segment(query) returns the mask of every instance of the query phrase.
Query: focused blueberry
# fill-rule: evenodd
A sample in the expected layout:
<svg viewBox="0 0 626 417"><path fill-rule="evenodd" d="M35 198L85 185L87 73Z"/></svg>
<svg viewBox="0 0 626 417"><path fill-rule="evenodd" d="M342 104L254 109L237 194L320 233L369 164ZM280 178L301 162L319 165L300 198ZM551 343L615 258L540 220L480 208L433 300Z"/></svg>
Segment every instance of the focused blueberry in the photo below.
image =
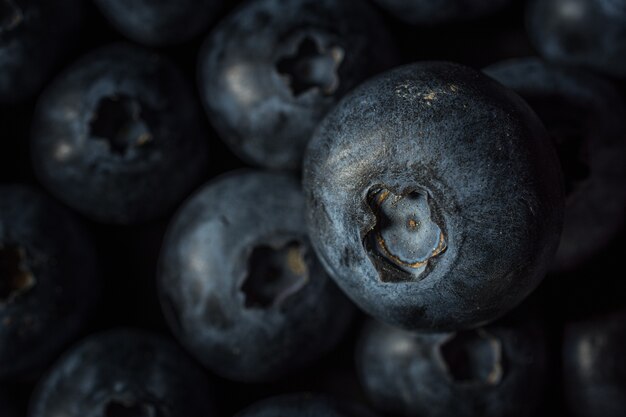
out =
<svg viewBox="0 0 626 417"><path fill-rule="evenodd" d="M96 4L112 25L125 36L139 43L150 45L169 45L184 42L205 31L214 19L222 4L223 0L95 0Z"/></svg>
<svg viewBox="0 0 626 417"><path fill-rule="evenodd" d="M565 326L563 345L563 376L564 390L567 408L573 417L616 417L626 415L626 354L624 350L626 343L626 313L624 311L571 322Z"/></svg>
<svg viewBox="0 0 626 417"><path fill-rule="evenodd" d="M215 416L211 385L202 370L178 347L169 341L158 336L136 330L118 329L94 335L81 342L62 357L39 383L29 405L29 417L210 417Z"/></svg>
<svg viewBox="0 0 626 417"><path fill-rule="evenodd" d="M408 332L371 320L364 328L357 349L357 369L363 385L369 397L381 411L411 417L470 417L535 416L547 378L547 345L542 328L534 324L496 325L452 333L428 333Z"/></svg>
<svg viewBox="0 0 626 417"><path fill-rule="evenodd" d="M186 81L173 65L158 55L130 45L119 44L102 48L85 56L65 72L49 86L39 101L33 120L31 150L34 168L39 179L57 198L86 216L101 222L126 224L147 221L168 213L201 182L207 163L207 139L202 128L199 108Z"/></svg>
<svg viewBox="0 0 626 417"><path fill-rule="evenodd" d="M453 22L473 20L495 12L510 4L514 0L440 0L436 1L428 0L374 0L380 7L385 9L391 13L397 18L413 25L428 26Z"/></svg>
<svg viewBox="0 0 626 417"><path fill-rule="evenodd" d="M74 47L82 25L84 0L0 0L0 104L12 104L35 96L55 70L62 64Z"/></svg>
<svg viewBox="0 0 626 417"><path fill-rule="evenodd" d="M169 324L182 343L206 366L221 376L239 381L265 381L279 378L308 364L333 348L346 329L353 315L353 307L327 276L310 246L304 219L304 201L297 181L286 175L244 171L226 175L206 185L180 210L170 226L164 242L160 263L159 283L162 303Z"/></svg>
<svg viewBox="0 0 626 417"><path fill-rule="evenodd" d="M304 166L304 188L311 241L326 269L339 285L361 308L382 321L409 329L427 328L445 330L473 327L494 319L514 307L534 289L544 276L554 256L561 228L564 201L562 179L556 154L539 119L525 102L514 93L479 72L457 64L432 62L414 64L395 69L363 84L341 101L319 126L308 148Z"/></svg>
<svg viewBox="0 0 626 417"><path fill-rule="evenodd" d="M616 77L626 77L626 3L622 0L530 0L527 7L527 27L531 40L542 56L551 61L563 64L586 67Z"/></svg>
<svg viewBox="0 0 626 417"><path fill-rule="evenodd" d="M605 249L623 227L626 207L626 124L626 107L614 86L592 75L573 69L551 65L534 58L526 58L499 63L484 69L486 73L514 91L525 99L542 120L556 146L564 173L566 189L566 205L563 231L553 268L560 271L575 269Z"/></svg>
<svg viewBox="0 0 626 417"><path fill-rule="evenodd" d="M374 417L374 414L360 405L336 400L328 397L310 394L291 394L271 398L259 402L247 408L236 415L236 417L346 417Z"/></svg>
<svg viewBox="0 0 626 417"><path fill-rule="evenodd" d="M200 89L207 112L221 137L241 158L261 166L274 169L298 169L301 165L302 155L314 128L329 109L348 91L370 76L392 65L396 61L394 45L382 22L364 0L255 0L247 3L219 24L207 40L200 55L199 70Z"/></svg>
<svg viewBox="0 0 626 417"><path fill-rule="evenodd" d="M94 305L99 293L99 284L93 248L87 235L71 214L39 192L24 186L2 185L0 192L0 380L28 379L44 367L69 343L76 337L92 314Z"/></svg>

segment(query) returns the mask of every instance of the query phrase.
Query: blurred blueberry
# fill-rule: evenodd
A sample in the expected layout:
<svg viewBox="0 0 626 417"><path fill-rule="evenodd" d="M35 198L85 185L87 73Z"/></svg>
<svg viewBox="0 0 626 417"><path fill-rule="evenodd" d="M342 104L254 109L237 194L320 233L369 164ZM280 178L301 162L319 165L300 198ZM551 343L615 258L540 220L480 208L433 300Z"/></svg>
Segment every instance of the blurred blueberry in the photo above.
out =
<svg viewBox="0 0 626 417"><path fill-rule="evenodd" d="M186 41L198 35L208 29L209 24L214 20L222 5L223 0L95 0L96 4L112 25L124 35L137 42L148 45L159 46L175 44Z"/></svg>
<svg viewBox="0 0 626 417"><path fill-rule="evenodd" d="M221 138L243 159L266 168L296 170L301 166L302 154L315 127L328 110L348 91L370 76L392 65L396 60L395 47L382 22L364 0L255 0L247 3L221 22L207 40L200 54L199 71L200 88L206 109Z"/></svg>
<svg viewBox="0 0 626 417"><path fill-rule="evenodd" d="M178 347L166 339L137 330L117 329L88 337L64 355L41 381L31 399L29 417L209 417L215 416L211 386L200 368Z"/></svg>
<svg viewBox="0 0 626 417"><path fill-rule="evenodd" d="M622 0L530 0L527 7L527 25L530 38L542 56L551 61L563 64L586 67L616 77L626 77L626 16L626 3Z"/></svg>
<svg viewBox="0 0 626 417"><path fill-rule="evenodd" d="M291 394L271 398L259 402L247 408L236 415L236 417L346 417L375 417L373 414L360 405L336 400L324 396L309 394Z"/></svg>
<svg viewBox="0 0 626 417"><path fill-rule="evenodd" d="M159 283L163 307L172 329L184 345L206 366L221 376L238 381L265 381L279 378L296 371L331 350L345 331L352 318L353 307L328 277L317 260L308 240L304 218L304 201L297 181L285 175L256 172L236 172L212 181L197 192L176 215L167 233L160 262Z"/></svg>
<svg viewBox="0 0 626 417"><path fill-rule="evenodd" d="M495 12L503 8L514 1L512 0L439 0L435 1L431 0L374 0L380 7L390 12L397 18L413 25L428 26L463 21L473 20Z"/></svg>
<svg viewBox="0 0 626 417"><path fill-rule="evenodd" d="M626 415L626 352L624 348L626 344L626 312L619 312L608 315L598 316L588 319L568 323L565 328L563 344L563 379L566 402L568 411L575 417L619 417Z"/></svg>
<svg viewBox="0 0 626 417"><path fill-rule="evenodd" d="M64 61L77 43L78 36L83 22L83 10L84 0L0 0L0 104L12 104L35 96L52 75Z"/></svg>
<svg viewBox="0 0 626 417"><path fill-rule="evenodd" d="M3 185L0 189L0 379L28 379L39 371L58 355L62 349L76 337L92 314L99 294L100 284L98 280L94 249L85 232L75 218L62 207L42 194L25 186Z"/></svg>
<svg viewBox="0 0 626 417"><path fill-rule="evenodd" d="M543 331L537 324L498 325L451 333L429 333L407 332L372 320L365 325L357 350L357 367L364 387L370 398L380 410L409 417L474 417L535 416L547 379L547 346Z"/></svg>
<svg viewBox="0 0 626 417"><path fill-rule="evenodd" d="M550 65L533 57L502 62L486 68L485 73L512 89L525 99L542 120L557 148L564 174L566 189L566 205L563 231L553 268L560 271L576 269L606 248L623 227L626 207L626 106L613 85L590 74L574 69Z"/></svg>
<svg viewBox="0 0 626 417"><path fill-rule="evenodd" d="M32 133L31 150L35 172L42 183L57 197L69 206L97 221L122 224L144 222L169 213L201 180L207 165L207 139L202 128L199 108L186 81L172 64L158 55L131 45L117 44L91 52L63 73L46 91L39 101L34 117Z"/></svg>

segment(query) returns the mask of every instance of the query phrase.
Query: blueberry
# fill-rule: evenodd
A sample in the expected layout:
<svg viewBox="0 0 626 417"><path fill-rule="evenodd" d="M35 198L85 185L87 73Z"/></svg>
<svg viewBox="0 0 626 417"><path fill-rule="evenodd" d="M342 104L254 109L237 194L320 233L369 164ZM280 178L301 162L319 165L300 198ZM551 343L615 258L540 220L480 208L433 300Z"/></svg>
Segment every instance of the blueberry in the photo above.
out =
<svg viewBox="0 0 626 417"><path fill-rule="evenodd" d="M37 94L54 71L60 66L76 44L77 35L81 30L84 0L0 0L0 104L10 104L25 100Z"/></svg>
<svg viewBox="0 0 626 417"><path fill-rule="evenodd" d="M567 407L572 416L579 417L614 417L626 415L626 363L624 349L626 342L626 312L622 311L615 313L589 318L568 323L565 327L563 345L563 373L564 389Z"/></svg>
<svg viewBox="0 0 626 417"><path fill-rule="evenodd" d="M429 26L440 24L462 21L469 21L495 12L513 2L510 0L440 0L436 1L428 0L374 0L378 5L391 13L397 18L414 25Z"/></svg>
<svg viewBox="0 0 626 417"><path fill-rule="evenodd" d="M551 61L564 64L586 67L616 77L626 77L626 3L622 0L531 0L527 7L527 27L531 40L542 56Z"/></svg>
<svg viewBox="0 0 626 417"><path fill-rule="evenodd" d="M207 111L221 138L241 157L247 161L273 169L296 169L300 167L304 149L315 127L328 110L348 91L370 76L390 66L396 61L394 44L375 12L363 0L294 0L290 1L268 0L255 0L246 4L224 20L208 38L200 55L199 74L201 94Z"/></svg>
<svg viewBox="0 0 626 417"><path fill-rule="evenodd" d="M344 99L321 123L308 148L304 166L304 188L311 241L327 270L345 292L364 310L382 321L409 329L429 328L445 330L472 327L494 319L513 307L535 288L545 274L558 244L564 202L562 180L556 154L539 119L517 95L476 71L455 63L416 63L395 69L365 83Z"/></svg>
<svg viewBox="0 0 626 417"><path fill-rule="evenodd" d="M87 216L98 221L122 224L144 222L168 213L196 186L203 176L207 159L207 141L203 134L199 109L184 79L173 65L160 56L130 45L119 44L102 48L89 54L63 73L46 91L39 101L33 120L31 151L34 167L40 181L63 202Z"/></svg>
<svg viewBox="0 0 626 417"><path fill-rule="evenodd" d="M179 417L215 417L211 385L199 367L175 345L166 339L142 331L127 329L118 329L93 335L80 343L64 355L40 382L29 404L29 417Z"/></svg>
<svg viewBox="0 0 626 417"><path fill-rule="evenodd" d="M292 417L375 417L372 413L360 405L336 400L328 397L310 394L291 394L271 398L259 402L247 408L236 415L236 417L283 417L287 416Z"/></svg>
<svg viewBox="0 0 626 417"><path fill-rule="evenodd" d="M207 184L181 209L170 226L165 239L160 262L159 280L162 303L171 327L185 346L211 370L229 379L244 381L265 381L279 378L304 366L333 348L351 320L353 307L327 276L316 258L308 240L304 218L304 201L297 181L286 175L244 171L227 175Z"/></svg>
<svg viewBox="0 0 626 417"><path fill-rule="evenodd" d="M207 29L221 7L222 0L95 0L96 4L113 26L123 34L134 41L148 45L169 45L184 42L198 35Z"/></svg>
<svg viewBox="0 0 626 417"><path fill-rule="evenodd" d="M99 282L96 274L95 255L91 242L79 223L63 208L39 192L25 186L3 185L0 189L0 379L27 379L49 363L81 331L91 314L99 292Z"/></svg>
<svg viewBox="0 0 626 417"><path fill-rule="evenodd" d="M616 236L623 225L626 206L626 164L626 140L626 122L623 116L626 112L626 107L613 85L584 72L548 64L534 58L527 58L502 62L486 68L485 72L523 97L541 118L556 145L564 173L566 189L566 206L563 232L553 268L560 271L575 269L605 249Z"/></svg>
<svg viewBox="0 0 626 417"><path fill-rule="evenodd" d="M380 410L410 417L414 416L447 417L533 416L540 402L547 372L547 346L542 329L534 323L519 325L496 325L449 333L422 333L405 331L371 320L364 328L357 347L357 369L367 394Z"/></svg>

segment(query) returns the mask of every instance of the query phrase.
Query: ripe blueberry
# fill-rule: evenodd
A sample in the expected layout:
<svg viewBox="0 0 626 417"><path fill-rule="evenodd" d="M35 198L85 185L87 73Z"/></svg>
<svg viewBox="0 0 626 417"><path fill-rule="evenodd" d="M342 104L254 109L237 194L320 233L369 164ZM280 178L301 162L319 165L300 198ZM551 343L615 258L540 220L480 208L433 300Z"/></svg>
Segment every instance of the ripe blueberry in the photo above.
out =
<svg viewBox="0 0 626 417"><path fill-rule="evenodd" d="M72 50L83 21L83 0L62 0L58 1L40 0L0 0L0 104L12 104L29 98L37 94L44 84Z"/></svg>
<svg viewBox="0 0 626 417"><path fill-rule="evenodd" d="M90 317L98 295L99 285L96 275L95 255L89 239L74 217L58 204L33 189L15 185L2 185L0 189L0 379L28 378L45 366L69 343L74 339Z"/></svg>
<svg viewBox="0 0 626 417"><path fill-rule="evenodd" d="M373 0L382 7L387 10L397 18L414 25L428 26L459 21L472 20L494 12L502 8L513 1L511 0L492 0L488 1L480 0L440 0L436 1L428 0Z"/></svg>
<svg viewBox="0 0 626 417"><path fill-rule="evenodd" d="M176 68L162 57L130 45L119 44L102 48L89 54L63 73L46 91L39 101L34 117L32 133L31 150L34 168L40 180L52 193L69 206L98 221L122 224L144 222L168 213L196 186L206 168L207 154L207 142L202 129L199 109L190 90Z"/></svg>
<svg viewBox="0 0 626 417"><path fill-rule="evenodd" d="M525 99L542 120L556 146L564 173L566 189L566 205L563 230L553 269L561 271L575 269L605 249L616 236L623 225L626 206L626 164L626 122L624 118L626 107L622 99L611 84L590 74L573 69L548 64L534 58L507 61L493 65L484 70L487 74L513 90Z"/></svg>
<svg viewBox="0 0 626 417"><path fill-rule="evenodd" d="M429 416L434 417L471 417L532 416L538 406L547 374L547 350L543 332L538 326L530 324L511 326L494 325L487 327L450 333L429 333L407 332L372 320L365 326L357 348L357 369L367 394L381 411L411 417Z"/></svg>
<svg viewBox="0 0 626 417"><path fill-rule="evenodd" d="M563 199L562 179L555 152L539 119L517 95L477 71L452 63L419 63L395 69L365 83L344 99L322 122L308 148L304 168L304 187L311 240L327 270L345 292L363 309L380 320L406 328L460 329L475 326L494 319L515 306L536 287L545 274L555 252L562 223Z"/></svg>
<svg viewBox="0 0 626 417"><path fill-rule="evenodd" d="M159 283L162 303L170 325L183 344L206 366L221 376L239 381L264 381L279 378L304 366L333 348L351 320L353 307L323 270L310 246L304 219L304 201L297 181L285 175L256 172L236 172L220 178L206 185L191 198L175 217L166 235L160 262Z"/></svg>
<svg viewBox="0 0 626 417"><path fill-rule="evenodd" d="M372 413L360 405L339 401L323 396L308 394L290 394L267 399L254 404L237 414L236 417L283 417L287 416L292 417L375 417Z"/></svg>
<svg viewBox="0 0 626 417"><path fill-rule="evenodd" d="M531 40L542 56L551 61L568 65L583 66L616 77L626 77L626 23L626 3L622 0L530 0L527 7L527 22L528 32Z"/></svg>
<svg viewBox="0 0 626 417"><path fill-rule="evenodd" d="M383 24L373 10L363 0L292 0L288 2L275 0L256 0L250 2L220 23L207 40L200 56L199 74L201 94L207 111L221 138L243 159L268 168L296 170L300 167L304 149L315 127L327 111L348 91L370 76L386 68L396 60L393 43Z"/></svg>
<svg viewBox="0 0 626 417"><path fill-rule="evenodd" d="M158 336L131 329L118 329L92 336L81 342L63 356L40 382L30 402L29 417L122 417L126 416L141 417L173 417L177 416L202 417L215 416L211 395L212 388L202 370L174 344Z"/></svg>
<svg viewBox="0 0 626 417"><path fill-rule="evenodd" d="M222 0L149 0L95 0L96 4L112 25L116 27L122 34L135 41L143 44L157 46L174 44L186 41L206 30L210 23L215 17L222 3Z"/></svg>
<svg viewBox="0 0 626 417"><path fill-rule="evenodd" d="M563 344L563 380L567 408L571 415L577 417L616 417L626 415L626 362L624 354L624 347L626 343L626 312L615 313L572 322L568 323L565 328Z"/></svg>

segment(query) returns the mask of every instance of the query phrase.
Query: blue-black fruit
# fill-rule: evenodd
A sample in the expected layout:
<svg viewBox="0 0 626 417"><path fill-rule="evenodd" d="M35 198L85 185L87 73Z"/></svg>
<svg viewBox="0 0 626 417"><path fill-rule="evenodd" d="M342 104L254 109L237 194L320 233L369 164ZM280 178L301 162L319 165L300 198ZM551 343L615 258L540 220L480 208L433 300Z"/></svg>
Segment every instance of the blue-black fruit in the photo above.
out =
<svg viewBox="0 0 626 417"><path fill-rule="evenodd" d="M1 185L0 190L0 380L28 379L46 366L70 343L76 338L94 311L100 288L94 250L89 237L71 213L38 191L24 186L12 185Z"/></svg>
<svg viewBox="0 0 626 417"><path fill-rule="evenodd" d="M345 292L364 310L382 321L409 329L456 329L474 327L494 319L513 308L535 288L544 276L554 256L561 229L564 200L561 172L555 151L540 120L519 96L479 72L457 64L424 62L394 69L363 84L341 101L319 126L306 154L304 169L304 188L311 241L328 272Z"/></svg>
<svg viewBox="0 0 626 417"><path fill-rule="evenodd" d="M206 366L221 376L238 381L264 381L277 379L294 372L331 350L345 331L353 316L353 307L323 270L309 242L304 217L304 200L297 180L287 175L247 171L226 174L202 187L177 213L167 232L160 261L159 286L163 308L171 327L182 343Z"/></svg>

